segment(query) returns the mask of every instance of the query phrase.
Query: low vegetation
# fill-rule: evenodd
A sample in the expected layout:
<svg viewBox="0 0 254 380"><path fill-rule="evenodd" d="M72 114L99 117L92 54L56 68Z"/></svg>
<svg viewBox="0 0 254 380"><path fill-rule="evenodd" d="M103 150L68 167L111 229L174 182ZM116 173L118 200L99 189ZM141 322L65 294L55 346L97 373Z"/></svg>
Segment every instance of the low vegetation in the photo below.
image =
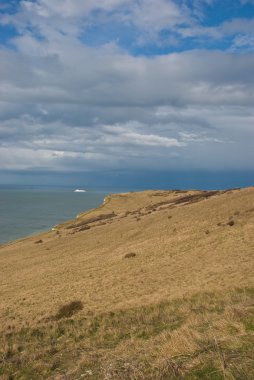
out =
<svg viewBox="0 0 254 380"><path fill-rule="evenodd" d="M73 301L60 307L57 313L53 318L54 319L58 320L63 318L67 318L71 317L79 311L83 309L83 305L81 301Z"/></svg>
<svg viewBox="0 0 254 380"><path fill-rule="evenodd" d="M124 258L131 258L136 257L136 253L132 252L130 252L126 254L125 253Z"/></svg>
<svg viewBox="0 0 254 380"><path fill-rule="evenodd" d="M1 336L0 364L1 363L0 375L2 379L18 378L39 379L57 378L61 379L80 379L84 377L92 379L136 379L140 380L185 379L243 379L250 380L254 378L254 357L253 353L254 337L254 288L240 288L227 292L205 292L167 302L163 302L149 306L92 315L79 318L77 312L84 306L77 301L61 307L54 318L45 323L43 320L37 327L29 327L18 330L11 328Z"/></svg>
<svg viewBox="0 0 254 380"><path fill-rule="evenodd" d="M99 380L254 380L254 287L253 266L254 188L219 192L181 191L150 191L109 196L101 207L79 215L76 220L57 226L50 232L9 244L0 246L0 266L2 270L0 281L0 380L80 380L84 379Z"/></svg>
<svg viewBox="0 0 254 380"><path fill-rule="evenodd" d="M35 244L39 244L43 243L43 240L41 239L38 240L37 241L36 239Z"/></svg>

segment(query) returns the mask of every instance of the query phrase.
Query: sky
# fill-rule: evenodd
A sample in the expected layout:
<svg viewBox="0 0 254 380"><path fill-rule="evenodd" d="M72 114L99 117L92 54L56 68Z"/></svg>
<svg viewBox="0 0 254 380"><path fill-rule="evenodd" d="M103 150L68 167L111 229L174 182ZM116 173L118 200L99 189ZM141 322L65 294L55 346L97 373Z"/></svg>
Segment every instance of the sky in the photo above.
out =
<svg viewBox="0 0 254 380"><path fill-rule="evenodd" d="M254 0L18 0L0 0L0 183L62 184L103 185L129 184L150 187L164 186L203 186L222 187L254 184Z"/></svg>

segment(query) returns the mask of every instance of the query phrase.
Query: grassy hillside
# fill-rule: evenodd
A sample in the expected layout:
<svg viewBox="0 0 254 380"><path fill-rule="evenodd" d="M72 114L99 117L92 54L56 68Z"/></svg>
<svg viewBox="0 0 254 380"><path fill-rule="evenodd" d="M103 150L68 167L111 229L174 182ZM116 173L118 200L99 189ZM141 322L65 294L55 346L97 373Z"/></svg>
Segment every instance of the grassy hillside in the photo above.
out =
<svg viewBox="0 0 254 380"><path fill-rule="evenodd" d="M254 187L220 192L182 191L149 191L108 196L101 207L79 215L77 219L57 226L50 232L2 246L0 250L0 330L0 379L89 379L120 380L209 379L254 379Z"/></svg>

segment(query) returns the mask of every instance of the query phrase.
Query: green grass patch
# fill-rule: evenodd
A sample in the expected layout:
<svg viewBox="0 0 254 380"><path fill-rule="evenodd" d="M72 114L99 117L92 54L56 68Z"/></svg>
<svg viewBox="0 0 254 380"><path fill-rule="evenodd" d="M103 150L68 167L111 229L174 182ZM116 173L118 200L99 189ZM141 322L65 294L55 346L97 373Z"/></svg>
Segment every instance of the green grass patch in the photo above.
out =
<svg viewBox="0 0 254 380"><path fill-rule="evenodd" d="M245 318L243 322L246 332L254 332L254 316L249 316Z"/></svg>
<svg viewBox="0 0 254 380"><path fill-rule="evenodd" d="M207 363L199 365L197 368L192 369L191 372L184 377L187 380L225 380L225 378L222 372L212 363Z"/></svg>

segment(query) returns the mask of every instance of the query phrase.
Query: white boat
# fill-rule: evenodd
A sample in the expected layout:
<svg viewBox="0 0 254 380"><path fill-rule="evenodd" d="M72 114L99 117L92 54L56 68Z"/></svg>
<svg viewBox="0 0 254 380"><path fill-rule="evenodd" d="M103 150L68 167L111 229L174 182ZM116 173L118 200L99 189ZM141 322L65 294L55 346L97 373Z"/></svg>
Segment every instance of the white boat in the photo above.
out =
<svg viewBox="0 0 254 380"><path fill-rule="evenodd" d="M87 191L83 189L75 189L74 192L83 193Z"/></svg>

